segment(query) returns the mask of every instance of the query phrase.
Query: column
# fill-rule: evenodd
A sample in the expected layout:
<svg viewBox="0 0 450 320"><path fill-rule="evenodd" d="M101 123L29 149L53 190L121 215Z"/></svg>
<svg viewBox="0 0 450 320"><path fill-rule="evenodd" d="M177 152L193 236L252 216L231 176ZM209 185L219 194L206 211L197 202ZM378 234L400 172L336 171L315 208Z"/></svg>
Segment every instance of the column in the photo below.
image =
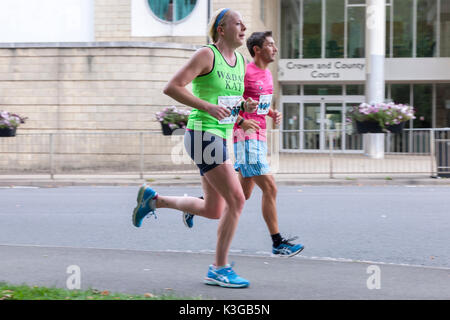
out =
<svg viewBox="0 0 450 320"><path fill-rule="evenodd" d="M385 97L385 78L384 71L385 49L386 0L366 0L366 46L365 50L366 62L366 79L365 94L367 103L380 103L384 101ZM380 159L384 158L384 141L385 137L384 133L377 134L373 133L369 133L363 135L364 152L368 157Z"/></svg>

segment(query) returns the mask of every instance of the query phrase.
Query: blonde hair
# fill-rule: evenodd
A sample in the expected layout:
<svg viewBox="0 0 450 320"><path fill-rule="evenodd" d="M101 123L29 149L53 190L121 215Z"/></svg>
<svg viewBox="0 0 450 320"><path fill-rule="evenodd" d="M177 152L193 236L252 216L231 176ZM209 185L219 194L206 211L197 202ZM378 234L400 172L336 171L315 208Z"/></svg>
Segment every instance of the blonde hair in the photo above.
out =
<svg viewBox="0 0 450 320"><path fill-rule="evenodd" d="M227 17L231 11L232 10L228 10L223 16L216 27L216 21L219 15L222 11L226 9L227 8L222 8L214 12L208 25L208 34L210 38L211 38L213 42L217 42L218 40L219 35L217 31L218 26L224 26L226 22L227 18Z"/></svg>

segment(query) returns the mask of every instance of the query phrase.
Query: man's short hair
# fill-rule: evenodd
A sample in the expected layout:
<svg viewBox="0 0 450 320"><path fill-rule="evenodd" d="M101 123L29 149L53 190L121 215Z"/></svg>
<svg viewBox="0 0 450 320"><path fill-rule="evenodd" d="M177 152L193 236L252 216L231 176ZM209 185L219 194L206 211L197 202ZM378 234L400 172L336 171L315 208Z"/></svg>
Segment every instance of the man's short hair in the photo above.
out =
<svg viewBox="0 0 450 320"><path fill-rule="evenodd" d="M265 41L267 37L272 37L272 31L266 31L264 32L255 32L251 34L246 43L248 49L251 56L254 57L255 55L253 48L255 45L261 48L263 47L264 41Z"/></svg>

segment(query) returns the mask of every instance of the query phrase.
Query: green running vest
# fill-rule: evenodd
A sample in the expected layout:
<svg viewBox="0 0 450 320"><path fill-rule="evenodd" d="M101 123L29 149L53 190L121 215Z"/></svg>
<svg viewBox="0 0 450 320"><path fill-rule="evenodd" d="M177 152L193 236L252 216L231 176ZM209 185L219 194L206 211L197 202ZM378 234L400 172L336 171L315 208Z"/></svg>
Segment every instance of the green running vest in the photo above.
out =
<svg viewBox="0 0 450 320"><path fill-rule="evenodd" d="M222 55L214 45L208 45L212 50L214 54L214 63L212 71L207 74L196 77L192 82L192 91L195 96L206 101L218 106L218 96L238 96L242 97L244 90L244 86L245 64L243 56L239 53L235 52L236 58L236 62L234 67L228 65ZM232 134L234 123L226 124L220 124L218 120L205 111L193 108L190 114L187 126L188 129L206 131L219 136L225 139L229 138Z"/></svg>

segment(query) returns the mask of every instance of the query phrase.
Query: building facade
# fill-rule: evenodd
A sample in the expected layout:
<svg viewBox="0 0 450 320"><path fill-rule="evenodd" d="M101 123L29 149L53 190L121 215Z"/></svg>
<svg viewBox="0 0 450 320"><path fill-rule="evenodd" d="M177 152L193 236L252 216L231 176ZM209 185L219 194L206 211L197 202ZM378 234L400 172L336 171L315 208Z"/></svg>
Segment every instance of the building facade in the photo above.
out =
<svg viewBox="0 0 450 320"><path fill-rule="evenodd" d="M336 147L341 150L350 152L361 150L362 146L359 136L353 133L352 124L346 121L347 113L360 103L365 101L365 40L366 9L365 0L280 0L279 37L280 53L278 80L280 88L280 102L284 115L283 149L304 151L327 150L327 130L334 130ZM414 129L450 127L450 1L442 0L386 0L386 9L385 96L387 100L414 106L416 110L416 119L408 122L405 128Z"/></svg>
<svg viewBox="0 0 450 320"><path fill-rule="evenodd" d="M272 30L279 49L278 62L271 65L275 83L275 107L283 111L281 150L300 152L319 152L327 150L328 131L334 130L337 148L343 152L359 152L362 147L350 124L346 122L347 112L365 100L365 0L77 0L45 0L32 2L24 0L2 0L0 4L0 18L2 25L0 32L0 110L14 111L30 118L22 129L31 132L78 131L161 130L153 115L163 107L177 103L163 94L161 90L172 75L197 49L209 41L206 35L207 23L212 13L219 8L229 7L240 11L248 28L247 35L254 31ZM450 127L450 0L386 0L386 100L414 105L418 117L407 124L407 129ZM246 47L241 47L240 51L250 60Z"/></svg>

